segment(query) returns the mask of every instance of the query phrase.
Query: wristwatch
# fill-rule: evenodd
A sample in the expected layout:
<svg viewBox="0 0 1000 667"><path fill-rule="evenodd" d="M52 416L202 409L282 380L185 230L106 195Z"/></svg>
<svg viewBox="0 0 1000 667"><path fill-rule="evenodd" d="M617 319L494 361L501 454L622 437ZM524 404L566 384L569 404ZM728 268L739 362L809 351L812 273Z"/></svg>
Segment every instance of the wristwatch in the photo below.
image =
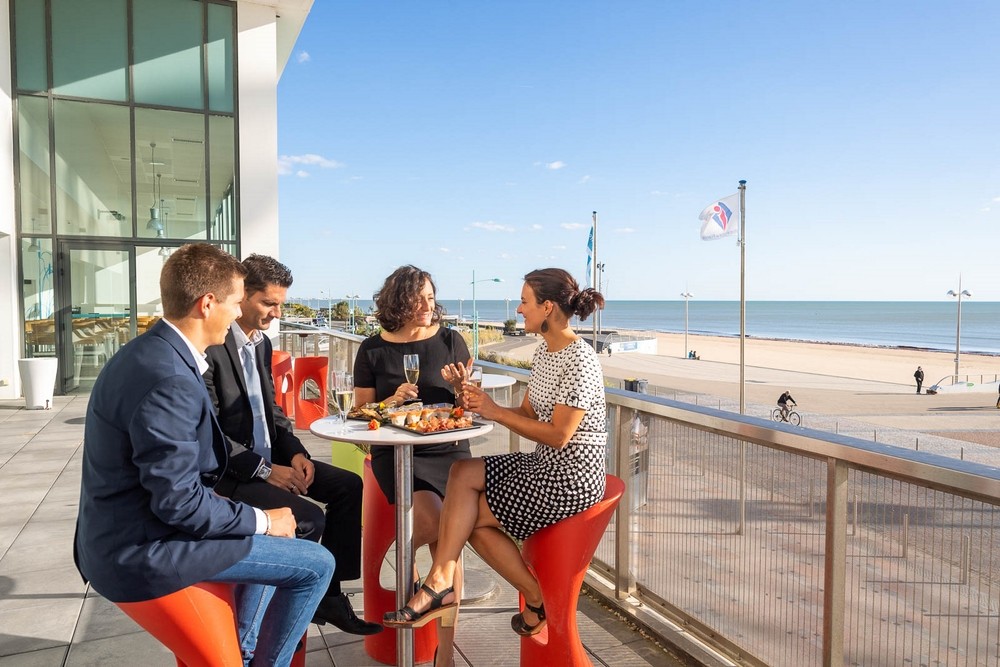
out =
<svg viewBox="0 0 1000 667"><path fill-rule="evenodd" d="M272 470L270 466L265 463L264 462L256 473L256 477L257 477L263 481L267 480L271 474Z"/></svg>

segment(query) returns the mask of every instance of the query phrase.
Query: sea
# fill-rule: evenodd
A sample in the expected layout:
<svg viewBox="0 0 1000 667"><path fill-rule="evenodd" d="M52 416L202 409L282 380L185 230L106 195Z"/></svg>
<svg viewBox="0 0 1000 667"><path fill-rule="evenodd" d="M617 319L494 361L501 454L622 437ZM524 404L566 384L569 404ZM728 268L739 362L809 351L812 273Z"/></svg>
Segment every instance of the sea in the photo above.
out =
<svg viewBox="0 0 1000 667"><path fill-rule="evenodd" d="M954 351L959 333L962 352L1000 355L1000 302L962 301L960 333L957 301L953 300L937 302L817 301L748 301L746 305L746 331L748 337L771 339L849 344L877 347ZM635 330L680 333L685 331L685 301L607 301L600 320L600 332ZM687 331L692 334L739 336L739 301L698 301L693 299L688 302ZM517 300L477 300L480 321L499 322L516 316ZM446 313L462 320L472 320L471 300L441 300ZM326 300L301 300L312 307L326 307ZM373 302L360 299L357 306L367 313ZM589 319L573 325L589 330L593 322Z"/></svg>

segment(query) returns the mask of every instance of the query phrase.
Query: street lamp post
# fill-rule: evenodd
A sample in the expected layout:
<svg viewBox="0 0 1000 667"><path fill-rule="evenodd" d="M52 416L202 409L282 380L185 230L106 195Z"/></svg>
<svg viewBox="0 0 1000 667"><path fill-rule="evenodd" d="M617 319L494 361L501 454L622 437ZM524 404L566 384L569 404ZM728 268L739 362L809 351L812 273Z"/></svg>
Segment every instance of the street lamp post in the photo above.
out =
<svg viewBox="0 0 1000 667"><path fill-rule="evenodd" d="M509 314L509 310L510 298L508 297L506 298L505 299L505 320L509 320L510 319Z"/></svg>
<svg viewBox="0 0 1000 667"><path fill-rule="evenodd" d="M332 290L326 290L325 292L328 302L328 307L326 319L328 327L332 324ZM324 290L320 290L321 298L324 294Z"/></svg>
<svg viewBox="0 0 1000 667"><path fill-rule="evenodd" d="M459 314L458 319L459 323L461 323L463 319L463 304L464 300L463 298L459 298Z"/></svg>
<svg viewBox="0 0 1000 667"><path fill-rule="evenodd" d="M694 295L686 291L680 295L685 299L685 325L684 348L685 357L689 356L688 339L688 310L689 300Z"/></svg>
<svg viewBox="0 0 1000 667"><path fill-rule="evenodd" d="M352 295L349 294L344 296L348 301L348 306L349 310L347 324L351 333L355 333L355 327L356 323L355 318L356 303L359 298L358 294Z"/></svg>
<svg viewBox="0 0 1000 667"><path fill-rule="evenodd" d="M970 297L973 295L968 291L962 289L961 274L959 280L958 290L949 290L946 295L957 297L957 313L956 336L955 371L955 382L958 382L960 359L961 312L963 296Z"/></svg>
<svg viewBox="0 0 1000 667"><path fill-rule="evenodd" d="M503 282L501 278L492 278L482 279L477 281L475 277L475 269L472 273L473 278L471 283L472 287L473 327L473 359L478 360L479 327L478 312L476 302L476 282L494 282L498 283Z"/></svg>

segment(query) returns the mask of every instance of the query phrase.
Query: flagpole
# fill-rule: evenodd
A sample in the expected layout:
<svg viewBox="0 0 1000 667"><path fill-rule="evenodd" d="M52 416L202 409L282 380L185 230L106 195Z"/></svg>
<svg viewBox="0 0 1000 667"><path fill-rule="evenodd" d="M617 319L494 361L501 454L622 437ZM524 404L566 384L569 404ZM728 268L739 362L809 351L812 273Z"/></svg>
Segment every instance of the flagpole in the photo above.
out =
<svg viewBox="0 0 1000 667"><path fill-rule="evenodd" d="M746 180L739 180L740 204L740 287L740 369L739 373L740 379L740 414L744 416L746 407L745 394L745 343L746 333L745 329L746 311L745 280L745 251L746 245L745 222L745 200Z"/></svg>
<svg viewBox="0 0 1000 667"><path fill-rule="evenodd" d="M593 210L592 214L593 228L593 257L592 268L591 285L597 287L598 265L598 253L597 212ZM597 333L598 331L597 318L596 313L592 322L593 328L593 347L596 353L598 351Z"/></svg>

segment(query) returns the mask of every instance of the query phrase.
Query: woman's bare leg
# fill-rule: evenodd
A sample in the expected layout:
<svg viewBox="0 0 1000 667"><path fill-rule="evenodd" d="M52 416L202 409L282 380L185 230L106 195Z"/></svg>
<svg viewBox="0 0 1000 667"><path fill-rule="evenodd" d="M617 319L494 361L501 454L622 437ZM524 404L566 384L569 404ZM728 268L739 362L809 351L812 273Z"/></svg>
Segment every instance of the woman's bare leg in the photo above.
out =
<svg viewBox="0 0 1000 667"><path fill-rule="evenodd" d="M429 491L419 491L414 494L414 550L426 544L428 544L433 559L437 551L437 544L442 506L442 499L434 493ZM437 667L450 667L452 661L455 631L457 624L456 616L456 627L442 627L438 622L436 630L439 646ZM454 585L456 592L461 592L463 570L459 566L455 572L455 581ZM414 574L415 580L419 579L414 565Z"/></svg>
<svg viewBox="0 0 1000 667"><path fill-rule="evenodd" d="M497 527L486 526L475 529L468 541L485 562L523 595L527 604L537 607L542 604L542 596L538 582L525 563L521 553L513 539ZM537 615L527 609L523 612L525 622L529 625L534 625L539 622Z"/></svg>
<svg viewBox="0 0 1000 667"><path fill-rule="evenodd" d="M433 564L424 582L431 589L439 592L453 586L459 558L463 548L472 532L477 526L486 525L498 526L498 522L486 504L484 495L485 479L485 467L482 459L474 458L456 462L451 468L441 515L439 532ZM426 610L431 602L431 596L420 590L407 604L416 611ZM457 593L453 596L446 596L444 602L449 603L457 599Z"/></svg>

